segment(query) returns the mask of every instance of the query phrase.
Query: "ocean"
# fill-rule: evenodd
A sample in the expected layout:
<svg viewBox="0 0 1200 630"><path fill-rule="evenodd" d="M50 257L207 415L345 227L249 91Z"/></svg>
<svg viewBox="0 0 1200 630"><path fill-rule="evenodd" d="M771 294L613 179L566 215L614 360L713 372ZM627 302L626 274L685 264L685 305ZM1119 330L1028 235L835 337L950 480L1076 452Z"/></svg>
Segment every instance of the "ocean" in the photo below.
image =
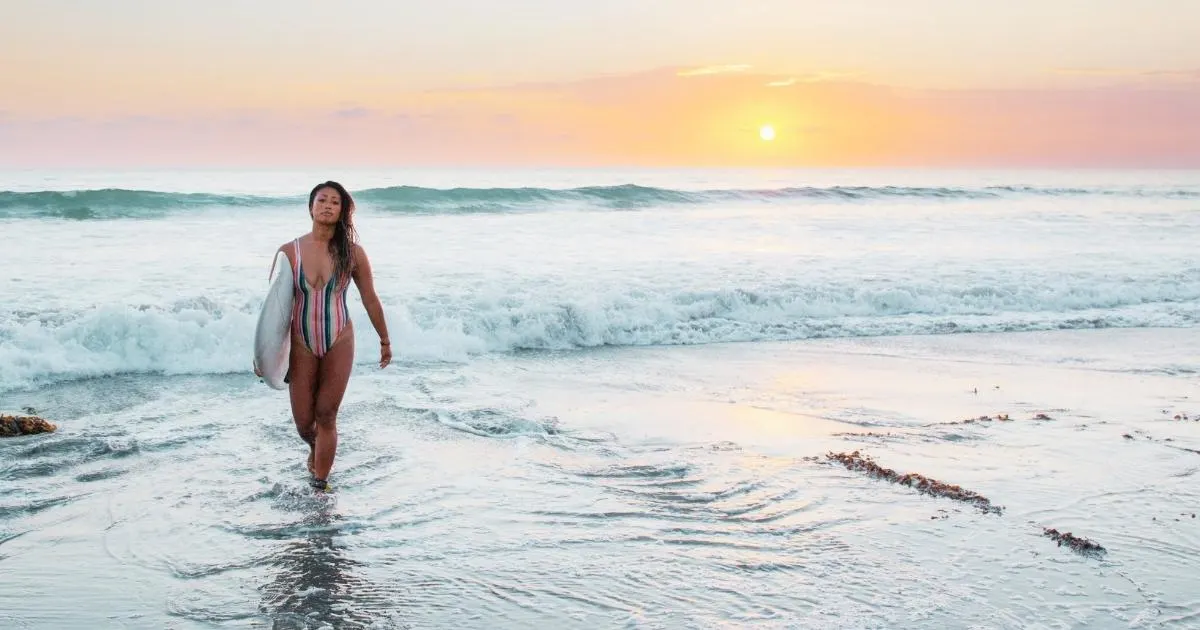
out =
<svg viewBox="0 0 1200 630"><path fill-rule="evenodd" d="M1 171L0 412L38 414L59 425L53 434L0 439L0 626L15 628L842 627L865 628L1192 627L1200 621L1193 562L1199 555L1200 390L1200 171L407 169L384 170ZM341 438L329 496L311 493L285 393L269 389L251 374L252 339L275 248L308 231L307 191L326 178L340 181L355 195L359 238L370 257L396 355L392 366L378 370L378 338L352 289L357 361L338 421ZM827 455L857 451L902 474L913 472L987 496L997 511L871 476ZM1084 555L1045 536L1048 527L1095 540L1104 553Z"/></svg>

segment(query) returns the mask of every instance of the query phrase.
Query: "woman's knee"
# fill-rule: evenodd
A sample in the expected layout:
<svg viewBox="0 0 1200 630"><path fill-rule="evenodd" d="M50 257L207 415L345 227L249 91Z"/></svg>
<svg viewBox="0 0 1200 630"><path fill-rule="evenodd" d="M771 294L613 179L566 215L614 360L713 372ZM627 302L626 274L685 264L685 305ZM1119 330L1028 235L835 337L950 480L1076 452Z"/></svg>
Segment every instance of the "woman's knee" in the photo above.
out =
<svg viewBox="0 0 1200 630"><path fill-rule="evenodd" d="M315 411L315 424L320 429L331 429L336 427L337 407L318 406Z"/></svg>
<svg viewBox="0 0 1200 630"><path fill-rule="evenodd" d="M296 426L297 432L303 440L310 443L315 439L317 432L316 424L311 422L306 424L297 423Z"/></svg>

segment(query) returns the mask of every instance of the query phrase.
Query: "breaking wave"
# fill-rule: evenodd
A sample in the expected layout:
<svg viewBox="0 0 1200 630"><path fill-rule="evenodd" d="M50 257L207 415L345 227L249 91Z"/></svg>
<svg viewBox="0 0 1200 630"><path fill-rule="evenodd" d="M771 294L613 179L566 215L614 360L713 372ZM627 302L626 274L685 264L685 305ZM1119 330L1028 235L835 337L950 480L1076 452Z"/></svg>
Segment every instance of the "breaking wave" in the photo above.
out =
<svg viewBox="0 0 1200 630"><path fill-rule="evenodd" d="M502 188L433 188L402 186L352 191L356 199L364 208L385 212L440 214L483 212L522 212L569 207L627 210L669 206L727 203L766 203L815 201L868 203L875 200L915 199L943 200L1000 199L1024 197L1109 196L1185 199L1200 198L1200 188L1073 188L1017 186L965 187L846 186L818 187L788 187L769 189L685 190L630 185L594 186L561 189L533 187ZM270 196L179 193L117 189L93 189L87 190L22 192L0 191L0 218L91 220L162 217L175 213L216 208L266 208L305 204L305 196Z"/></svg>
<svg viewBox="0 0 1200 630"><path fill-rule="evenodd" d="M476 354L536 350L566 351L604 346L680 345L821 338L1124 327L1176 327L1200 325L1200 268L1141 283L1076 275L1031 281L1018 286L979 286L958 282L912 280L879 284L805 284L702 290L664 287L656 291L575 289L576 295L550 295L507 288L492 296L464 295L450 300L419 298L404 302L384 298L394 345L400 359L459 361ZM0 390L54 381L133 373L174 374L212 374L249 372L258 305L197 298L156 306L107 306L70 312L0 312ZM362 348L373 347L372 328L359 309L352 312ZM365 364L377 358L363 352L357 359Z"/></svg>

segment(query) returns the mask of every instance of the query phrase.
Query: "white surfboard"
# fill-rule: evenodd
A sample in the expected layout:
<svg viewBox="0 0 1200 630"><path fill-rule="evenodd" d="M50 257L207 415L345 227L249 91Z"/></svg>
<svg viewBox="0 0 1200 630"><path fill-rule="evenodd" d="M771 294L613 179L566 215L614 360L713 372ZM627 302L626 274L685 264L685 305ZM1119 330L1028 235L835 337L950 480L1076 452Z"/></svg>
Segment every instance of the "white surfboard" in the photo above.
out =
<svg viewBox="0 0 1200 630"><path fill-rule="evenodd" d="M261 309L257 323L254 346L254 365L262 375L264 382L273 389L282 390L289 386L284 381L288 373L291 341L290 328L294 296L293 289L293 276L290 264L284 252L277 252L274 265L276 272Z"/></svg>

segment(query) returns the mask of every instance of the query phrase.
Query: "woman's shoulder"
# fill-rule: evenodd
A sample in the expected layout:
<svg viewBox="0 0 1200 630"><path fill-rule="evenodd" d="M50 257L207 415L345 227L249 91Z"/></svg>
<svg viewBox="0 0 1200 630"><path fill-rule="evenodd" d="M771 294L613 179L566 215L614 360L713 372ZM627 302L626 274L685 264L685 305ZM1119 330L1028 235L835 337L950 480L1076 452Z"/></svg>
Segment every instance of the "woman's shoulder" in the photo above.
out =
<svg viewBox="0 0 1200 630"><path fill-rule="evenodd" d="M296 246L304 243L304 242L310 234L309 232L286 241L277 247L277 252L292 252Z"/></svg>

